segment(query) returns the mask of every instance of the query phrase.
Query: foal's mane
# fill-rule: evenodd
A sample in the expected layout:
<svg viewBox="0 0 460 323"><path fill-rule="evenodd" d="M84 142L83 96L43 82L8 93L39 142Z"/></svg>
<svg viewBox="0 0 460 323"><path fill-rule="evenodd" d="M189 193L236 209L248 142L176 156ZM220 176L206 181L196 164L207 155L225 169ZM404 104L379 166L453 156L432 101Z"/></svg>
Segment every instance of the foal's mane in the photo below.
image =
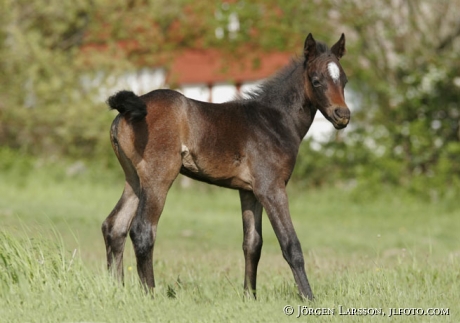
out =
<svg viewBox="0 0 460 323"><path fill-rule="evenodd" d="M264 81L255 89L249 92L244 93L244 98L240 98L240 101L251 101L255 100L260 101L268 101L273 102L277 96L284 96L285 99L287 94L295 94L296 92L301 93L304 81L302 72L306 67L307 62L303 54L301 56L293 57L289 64L288 64L275 74ZM316 42L317 55L332 53L329 48L324 42Z"/></svg>

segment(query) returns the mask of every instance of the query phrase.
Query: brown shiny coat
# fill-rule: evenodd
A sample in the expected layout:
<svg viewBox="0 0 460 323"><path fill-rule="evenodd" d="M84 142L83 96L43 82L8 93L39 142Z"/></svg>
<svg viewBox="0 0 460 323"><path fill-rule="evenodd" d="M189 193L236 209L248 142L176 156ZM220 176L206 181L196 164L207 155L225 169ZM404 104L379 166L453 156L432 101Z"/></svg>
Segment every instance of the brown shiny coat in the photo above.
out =
<svg viewBox="0 0 460 323"><path fill-rule="evenodd" d="M129 232L134 246L140 279L148 289L155 287L152 260L158 221L162 212L168 190L179 173L197 180L224 187L239 190L243 217L245 269L244 287L248 294L255 297L257 268L262 248L262 210L265 209L280 244L283 255L291 268L300 293L304 297L312 299L313 295L306 276L302 251L289 214L288 200L285 189L294 167L299 147L318 110L338 129L345 127L349 122L350 114L344 99L345 75L338 60L345 54L345 35L330 49L322 43L316 43L311 34L306 38L303 58L295 60L247 98L219 104L206 103L190 99L175 91L169 90L157 90L139 97L132 92L122 91L108 99L109 105L120 112L113 122L111 130L111 140L114 150L125 173L126 181L123 194L113 211L103 223L102 229L106 245L108 268L115 266L118 277L123 278L122 259L125 240ZM330 62L336 65L336 76L327 69Z"/></svg>

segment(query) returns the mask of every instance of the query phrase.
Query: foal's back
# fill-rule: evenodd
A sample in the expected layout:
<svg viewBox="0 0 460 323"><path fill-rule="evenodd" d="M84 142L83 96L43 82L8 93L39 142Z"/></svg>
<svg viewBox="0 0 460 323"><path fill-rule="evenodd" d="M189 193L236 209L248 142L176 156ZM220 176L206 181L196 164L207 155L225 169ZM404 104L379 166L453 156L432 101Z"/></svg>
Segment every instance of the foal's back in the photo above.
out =
<svg viewBox="0 0 460 323"><path fill-rule="evenodd" d="M168 167L175 162L181 173L194 179L230 188L245 189L252 189L252 178L249 170L248 155L254 155L257 148L257 136L255 130L255 124L250 122L247 111L248 107L238 101L229 102L221 104L215 104L198 101L188 98L176 91L170 90L156 90L139 97L145 104L147 108L147 113L144 119L130 123L123 119L119 121L118 136L130 139L121 145L128 158L136 165L164 165Z"/></svg>

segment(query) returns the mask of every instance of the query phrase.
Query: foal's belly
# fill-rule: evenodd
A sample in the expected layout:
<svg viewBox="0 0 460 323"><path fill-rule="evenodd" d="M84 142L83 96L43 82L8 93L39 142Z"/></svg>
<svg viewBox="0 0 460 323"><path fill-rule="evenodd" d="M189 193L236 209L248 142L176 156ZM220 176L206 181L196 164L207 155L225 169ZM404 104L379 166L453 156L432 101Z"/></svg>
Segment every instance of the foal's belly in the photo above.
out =
<svg viewBox="0 0 460 323"><path fill-rule="evenodd" d="M182 145L181 153L182 165L180 172L182 174L193 179L215 185L235 189L252 190L252 176L246 161L245 157L237 153L224 153L211 155L207 156L194 154L187 146Z"/></svg>

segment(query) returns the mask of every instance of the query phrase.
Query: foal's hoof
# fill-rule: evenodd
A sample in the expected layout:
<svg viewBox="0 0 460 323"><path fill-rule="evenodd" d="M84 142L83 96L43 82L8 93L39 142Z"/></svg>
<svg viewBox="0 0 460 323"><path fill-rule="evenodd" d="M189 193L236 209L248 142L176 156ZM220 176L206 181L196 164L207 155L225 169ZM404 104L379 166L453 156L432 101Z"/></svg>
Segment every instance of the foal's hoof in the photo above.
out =
<svg viewBox="0 0 460 323"><path fill-rule="evenodd" d="M306 296L302 294L299 294L299 296L302 300L303 301L307 301L314 302L315 300L315 298L313 294L312 293L308 293L310 294L306 294L308 295Z"/></svg>
<svg viewBox="0 0 460 323"><path fill-rule="evenodd" d="M257 300L256 292L254 290L253 292L248 290L245 290L243 296L243 301L249 300L247 301L253 301Z"/></svg>

